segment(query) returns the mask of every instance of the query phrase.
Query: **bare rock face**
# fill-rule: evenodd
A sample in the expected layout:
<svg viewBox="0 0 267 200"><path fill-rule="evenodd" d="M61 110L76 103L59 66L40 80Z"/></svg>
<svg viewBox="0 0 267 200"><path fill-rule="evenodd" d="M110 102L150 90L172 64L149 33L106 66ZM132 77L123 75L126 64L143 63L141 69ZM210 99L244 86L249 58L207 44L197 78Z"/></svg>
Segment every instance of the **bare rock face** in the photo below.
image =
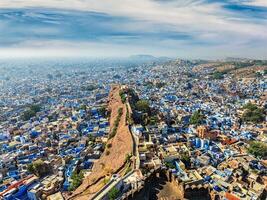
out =
<svg viewBox="0 0 267 200"><path fill-rule="evenodd" d="M116 118L117 118L119 108L122 108L123 112L118 126L116 134L108 143L112 144L111 148L105 150L102 155L98 162L95 163L93 167L92 172L89 176L85 178L83 182L73 193L68 199L84 199L88 200L97 192L103 187L103 180L105 177L117 172L124 165L127 154L132 153L133 143L130 131L128 126L126 123L126 115L127 111L126 104L122 104L121 98L119 94L121 88L118 84L112 87L109 95L108 108L111 112L110 121L110 133L112 132ZM110 153L106 153L107 150Z"/></svg>

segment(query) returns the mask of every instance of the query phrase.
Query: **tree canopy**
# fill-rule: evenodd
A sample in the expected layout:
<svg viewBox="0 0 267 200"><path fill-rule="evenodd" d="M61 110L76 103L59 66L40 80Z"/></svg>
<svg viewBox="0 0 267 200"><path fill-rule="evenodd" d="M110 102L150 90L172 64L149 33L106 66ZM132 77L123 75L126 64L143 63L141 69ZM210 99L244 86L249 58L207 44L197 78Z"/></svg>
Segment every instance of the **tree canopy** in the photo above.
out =
<svg viewBox="0 0 267 200"><path fill-rule="evenodd" d="M71 180L71 184L68 189L69 191L73 191L74 190L80 186L84 177L83 172L82 174L82 170L80 173L78 173L75 171L74 171L71 177L72 181Z"/></svg>
<svg viewBox="0 0 267 200"><path fill-rule="evenodd" d="M141 111L145 113L149 113L150 111L149 102L146 100L140 100L136 102L135 106L136 110Z"/></svg>
<svg viewBox="0 0 267 200"><path fill-rule="evenodd" d="M22 117L22 119L26 121L27 120L28 120L35 116L37 112L39 112L41 110L41 106L38 104L33 104L35 105L31 105L23 112Z"/></svg>
<svg viewBox="0 0 267 200"><path fill-rule="evenodd" d="M98 86L94 84L87 84L89 85L85 85L81 87L82 90L87 91L92 91L98 89Z"/></svg>
<svg viewBox="0 0 267 200"><path fill-rule="evenodd" d="M199 125L203 123L203 121L205 118L204 114L199 110L197 111L195 111L192 115L190 119L190 124Z"/></svg>
<svg viewBox="0 0 267 200"><path fill-rule="evenodd" d="M264 121L265 117L264 109L260 108L256 105L251 103L246 104L243 108L244 110L245 108L245 110L242 116L242 119L247 122L259 123Z"/></svg>
<svg viewBox="0 0 267 200"><path fill-rule="evenodd" d="M265 157L267 156L267 144L266 144L263 142L257 141L253 141L252 143L251 141L249 148L248 147L248 152L255 156L260 158Z"/></svg>
<svg viewBox="0 0 267 200"><path fill-rule="evenodd" d="M47 165L40 159L41 160L37 160L27 166L27 170L31 173L36 175L40 177L44 176L45 175L46 175L49 170L47 167Z"/></svg>
<svg viewBox="0 0 267 200"><path fill-rule="evenodd" d="M225 72L224 72L217 71L213 73L212 76L213 79L223 79L224 77Z"/></svg>

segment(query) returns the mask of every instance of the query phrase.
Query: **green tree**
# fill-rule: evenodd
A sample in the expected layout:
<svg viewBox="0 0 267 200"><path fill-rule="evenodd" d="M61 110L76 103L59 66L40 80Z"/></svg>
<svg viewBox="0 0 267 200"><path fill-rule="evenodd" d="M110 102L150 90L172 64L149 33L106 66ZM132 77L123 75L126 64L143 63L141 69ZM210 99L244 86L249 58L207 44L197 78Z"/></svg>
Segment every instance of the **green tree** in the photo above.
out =
<svg viewBox="0 0 267 200"><path fill-rule="evenodd" d="M243 108L245 109L245 110L242 116L242 119L247 122L258 123L263 122L265 120L265 116L264 109L260 108L256 105L251 103L246 104Z"/></svg>
<svg viewBox="0 0 267 200"><path fill-rule="evenodd" d="M106 106L103 106L98 109L99 114L103 116L104 117L108 117L110 113L108 112Z"/></svg>
<svg viewBox="0 0 267 200"><path fill-rule="evenodd" d="M35 112L36 113L40 111L41 110L41 106L38 104L34 104L36 105L31 105L29 109Z"/></svg>
<svg viewBox="0 0 267 200"><path fill-rule="evenodd" d="M95 142L95 137L91 134L88 135L88 140L92 142Z"/></svg>
<svg viewBox="0 0 267 200"><path fill-rule="evenodd" d="M98 89L98 86L93 84L88 84L90 85L82 86L81 88L82 90L87 91L92 91Z"/></svg>
<svg viewBox="0 0 267 200"><path fill-rule="evenodd" d="M87 106L84 104L80 106L80 109L83 110L87 110Z"/></svg>
<svg viewBox="0 0 267 200"><path fill-rule="evenodd" d="M49 168L47 168L47 165L40 159L38 160L37 160L27 166L27 170L31 173L35 174L36 176L41 177L48 173L49 172Z"/></svg>
<svg viewBox="0 0 267 200"><path fill-rule="evenodd" d="M258 141L254 141L250 143L248 150L249 153L259 158L262 158L267 156L267 144L263 142Z"/></svg>
<svg viewBox="0 0 267 200"><path fill-rule="evenodd" d="M155 115L153 116L151 116L148 120L150 125L154 125L158 123L158 121L159 121L157 116Z"/></svg>
<svg viewBox="0 0 267 200"><path fill-rule="evenodd" d="M182 154L181 154L180 158L183 163L185 164L186 168L189 168L191 164L190 159L190 157L188 153L184 153Z"/></svg>
<svg viewBox="0 0 267 200"><path fill-rule="evenodd" d="M73 191L74 190L80 186L84 177L82 170L80 173L78 173L75 171L74 171L71 177L71 183L68 189L69 191Z"/></svg>
<svg viewBox="0 0 267 200"><path fill-rule="evenodd" d="M22 115L22 119L25 121L30 119L35 116L36 113L34 111L30 110L25 110L27 111L24 111Z"/></svg>
<svg viewBox="0 0 267 200"><path fill-rule="evenodd" d="M119 94L121 98L122 103L124 104L126 101L126 95L122 89L119 93Z"/></svg>
<svg viewBox="0 0 267 200"><path fill-rule="evenodd" d="M199 110L197 111L195 111L192 115L190 119L190 124L198 125L202 124L202 123L205 118L204 114Z"/></svg>
<svg viewBox="0 0 267 200"><path fill-rule="evenodd" d="M140 100L136 102L135 107L136 110L141 111L147 113L151 112L150 111L149 102L146 100Z"/></svg>
<svg viewBox="0 0 267 200"><path fill-rule="evenodd" d="M35 105L31 105L23 112L22 117L22 119L26 121L27 120L28 120L36 115L36 113L40 111L41 110L41 106L38 104L33 104Z"/></svg>
<svg viewBox="0 0 267 200"><path fill-rule="evenodd" d="M161 88L165 86L167 84L163 82L157 82L156 85L157 88Z"/></svg>
<svg viewBox="0 0 267 200"><path fill-rule="evenodd" d="M225 72L221 72L217 71L213 73L212 76L213 79L223 79L224 77Z"/></svg>
<svg viewBox="0 0 267 200"><path fill-rule="evenodd" d="M250 102L248 103L242 107L244 108L242 109L254 110L258 108L257 105L254 104Z"/></svg>
<svg viewBox="0 0 267 200"><path fill-rule="evenodd" d="M35 173L34 167L32 163L30 163L27 167L27 171L33 174Z"/></svg>
<svg viewBox="0 0 267 200"><path fill-rule="evenodd" d="M175 169L175 164L174 166L173 162L165 162L166 167L168 167L170 169Z"/></svg>

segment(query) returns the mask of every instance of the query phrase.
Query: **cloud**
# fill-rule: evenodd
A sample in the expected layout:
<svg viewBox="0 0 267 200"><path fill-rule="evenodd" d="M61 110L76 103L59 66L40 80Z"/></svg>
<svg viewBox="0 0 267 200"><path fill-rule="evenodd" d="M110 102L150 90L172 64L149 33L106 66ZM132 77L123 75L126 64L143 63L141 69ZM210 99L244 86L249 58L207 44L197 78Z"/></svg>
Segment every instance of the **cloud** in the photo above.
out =
<svg viewBox="0 0 267 200"><path fill-rule="evenodd" d="M76 49L75 43L86 44L83 51L89 50L98 46L104 49L110 53L107 49L115 47L123 50L132 48L136 52L147 51L159 53L176 54L186 55L180 49L188 49L202 56L214 54L214 56L223 56L234 48L241 55L245 55L253 50L253 56L263 57L266 53L263 48L267 41L267 4L265 0L242 0L152 0L140 0L136 1L128 0L114 0L110 1L102 0L36 0L32 1L20 0L0 1L0 28L4 30L0 32L0 47L10 49L27 47L27 49L37 48L30 42L38 43L38 39L45 49L46 45L56 41L57 47L53 45L54 49L63 49L60 44L68 44L73 43L74 45L66 45L70 48ZM213 52L216 48L221 50ZM188 50L188 56L191 56Z"/></svg>

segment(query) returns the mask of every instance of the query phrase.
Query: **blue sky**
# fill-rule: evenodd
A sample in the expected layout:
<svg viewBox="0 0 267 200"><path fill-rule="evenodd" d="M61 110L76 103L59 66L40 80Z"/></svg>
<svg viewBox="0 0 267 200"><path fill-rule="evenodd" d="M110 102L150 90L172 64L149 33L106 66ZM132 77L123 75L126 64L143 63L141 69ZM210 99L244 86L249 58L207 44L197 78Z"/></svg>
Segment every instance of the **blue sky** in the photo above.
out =
<svg viewBox="0 0 267 200"><path fill-rule="evenodd" d="M0 0L0 57L35 56L124 56L135 54L150 54L158 56L170 56L186 58L205 58L246 57L267 59L267 0L141 0L135 1L127 0L28 0Z"/></svg>

